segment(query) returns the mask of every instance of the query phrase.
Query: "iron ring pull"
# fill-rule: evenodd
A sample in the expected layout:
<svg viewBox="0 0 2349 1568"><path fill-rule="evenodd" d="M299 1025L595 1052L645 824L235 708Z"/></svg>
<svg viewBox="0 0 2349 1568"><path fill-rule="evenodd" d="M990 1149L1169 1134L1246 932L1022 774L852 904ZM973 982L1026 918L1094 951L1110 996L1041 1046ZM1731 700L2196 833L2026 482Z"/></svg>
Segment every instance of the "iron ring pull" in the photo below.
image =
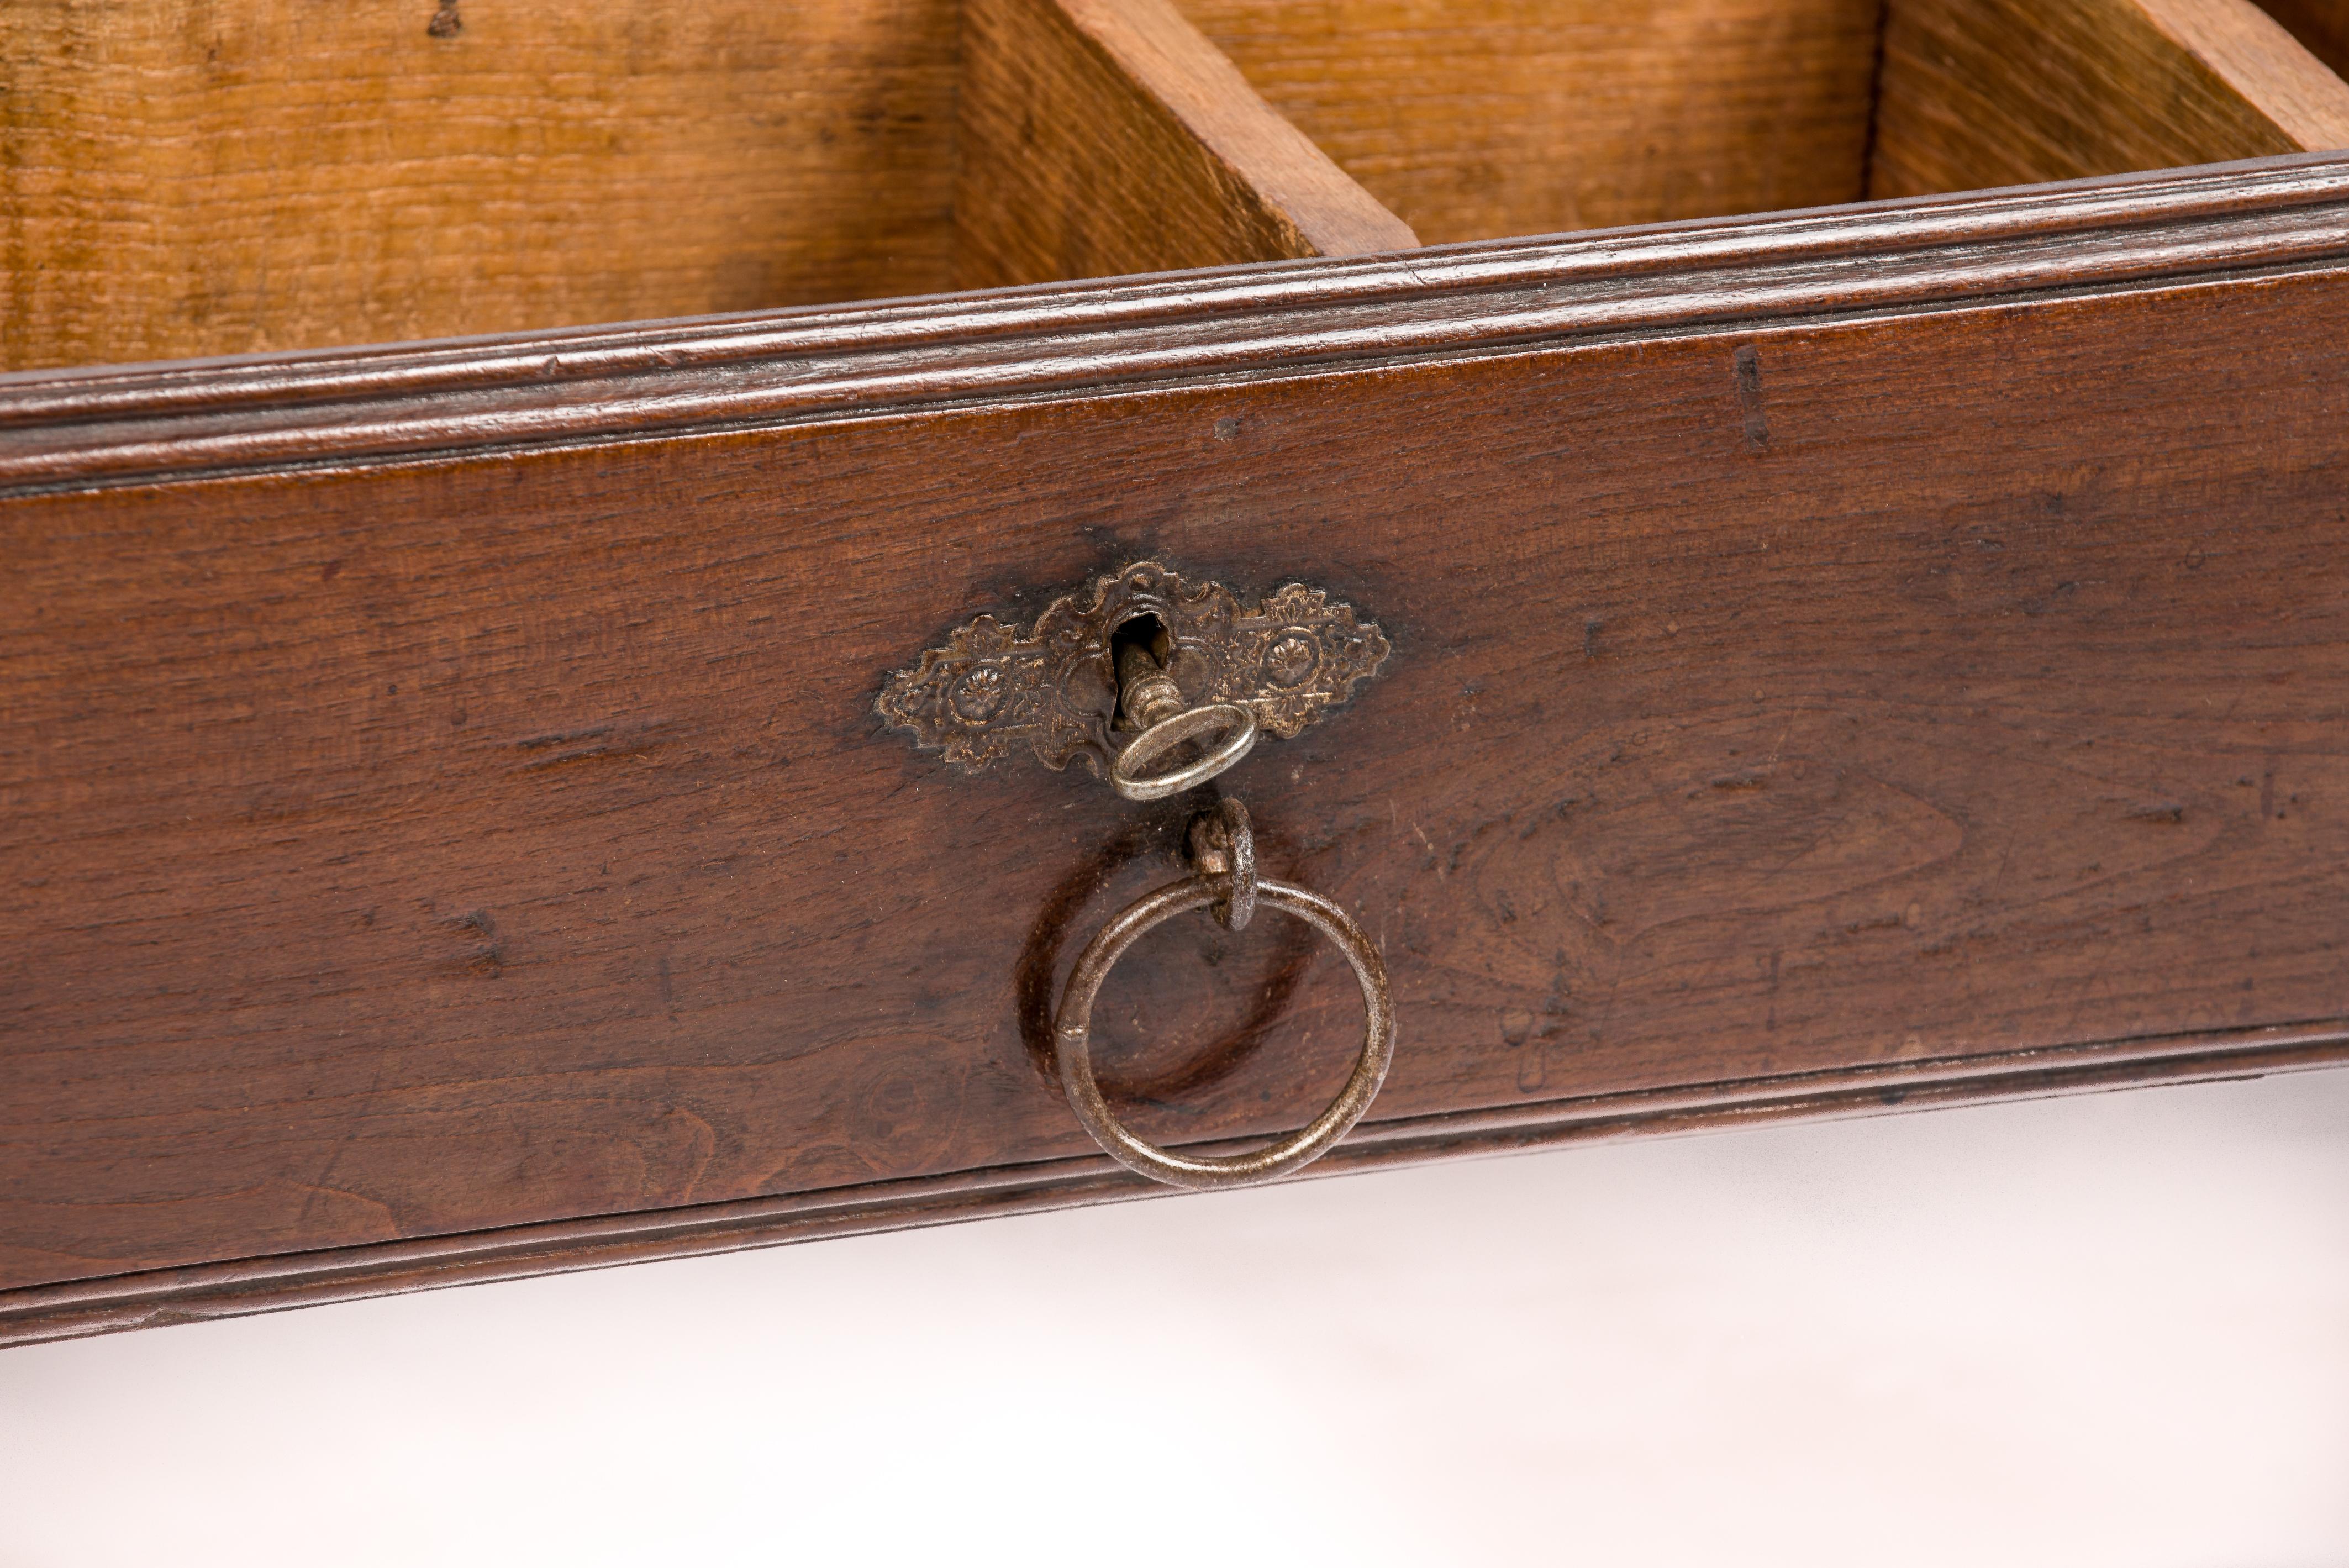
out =
<svg viewBox="0 0 2349 1568"><path fill-rule="evenodd" d="M1378 1093L1392 1060L1395 1035L1394 1013L1383 965L1369 938L1337 904L1303 888L1256 877L1247 814L1237 800L1220 802L1219 819L1201 819L1191 834L1195 875L1143 896L1111 919L1082 950L1064 989L1055 1023L1056 1060L1064 1090L1078 1119L1106 1152L1129 1168L1170 1185L1202 1190L1269 1181L1302 1168L1330 1148L1360 1120ZM1179 914L1210 906L1231 929L1239 929L1260 904L1300 919L1332 941L1351 967L1362 991L1366 1014L1364 1042L1352 1073L1334 1101L1303 1129L1257 1150L1224 1157L1192 1156L1172 1151L1141 1138L1119 1123L1098 1087L1091 1062L1090 1017L1099 989L1120 957L1149 930Z"/></svg>

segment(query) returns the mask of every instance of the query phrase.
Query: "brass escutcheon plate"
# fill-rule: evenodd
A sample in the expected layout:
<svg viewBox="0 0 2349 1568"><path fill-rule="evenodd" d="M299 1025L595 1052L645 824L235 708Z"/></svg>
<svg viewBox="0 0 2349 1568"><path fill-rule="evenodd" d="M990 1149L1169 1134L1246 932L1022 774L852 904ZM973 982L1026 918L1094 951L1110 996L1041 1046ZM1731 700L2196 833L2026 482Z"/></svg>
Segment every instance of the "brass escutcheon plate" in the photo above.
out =
<svg viewBox="0 0 2349 1568"><path fill-rule="evenodd" d="M1112 633L1137 617L1154 617L1172 648L1164 668L1191 706L1227 702L1250 709L1263 732L1291 739L1379 670L1392 649L1379 627L1318 587L1291 583L1249 607L1219 582L1191 583L1157 561L1142 561L1053 602L1027 631L984 614L951 632L946 647L925 651L916 666L888 677L874 706L887 724L911 732L917 746L942 750L947 763L974 772L1025 749L1056 771L1077 760L1101 776L1130 737L1112 726L1119 690L1112 652Z"/></svg>

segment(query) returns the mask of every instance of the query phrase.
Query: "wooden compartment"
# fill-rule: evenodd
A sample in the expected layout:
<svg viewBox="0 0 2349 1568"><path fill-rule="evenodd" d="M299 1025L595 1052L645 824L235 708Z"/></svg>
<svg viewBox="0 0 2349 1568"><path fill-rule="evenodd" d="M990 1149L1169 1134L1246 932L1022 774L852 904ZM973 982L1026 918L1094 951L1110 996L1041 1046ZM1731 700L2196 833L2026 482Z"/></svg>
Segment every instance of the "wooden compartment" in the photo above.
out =
<svg viewBox="0 0 2349 1568"><path fill-rule="evenodd" d="M220 5L201 0L28 0L0 9L1 339L8 369L308 348L724 312L946 291L970 273L963 217L1002 222L956 189L985 190L994 160L1030 157L1022 142L960 136L962 16L953 0L728 1L681 7L646 1L361 0L325 8L295 0ZM1106 73L1043 128L1094 133L1125 109L1149 122L1151 86L1264 151L1264 178L1335 202L1350 246L1413 242L1192 36L1161 85ZM1209 202L1148 213L1086 191L1092 270L1133 270L1317 254L1250 228L1249 170L1216 186ZM1133 221L1149 232L1127 244L1114 231Z"/></svg>
<svg viewBox="0 0 2349 1568"><path fill-rule="evenodd" d="M1403 1027L1388 1088L1330 1169L1656 1129L2304 1066L2347 1058L2349 544L2349 156L2325 10L2213 0L858 0L854 5L28 0L0 9L0 1341L1136 1194L1085 1138L1047 1072L1051 982L1092 920L1164 876L1191 806L1133 807L1074 772L951 775L874 716L884 680L975 615L1022 619L1101 573L1148 558L1254 593L1308 577L1386 627L1392 666L1342 713L1237 771L1269 872L1329 893L1383 944ZM1138 949L1116 981L1170 1025L1105 1031L1101 1055L1147 1133L1209 1148L1294 1127L1333 1089L1343 995L1277 936L1237 950L1205 922Z"/></svg>
<svg viewBox="0 0 2349 1568"><path fill-rule="evenodd" d="M0 369L18 369L378 342L758 309L1762 212L2189 164L2349 144L2349 88L2245 0L854 0L795 5L365 0L325 11L290 0L227 6L197 0L26 0L0 13L0 224L5 224Z"/></svg>
<svg viewBox="0 0 2349 1568"><path fill-rule="evenodd" d="M544 5L189 0L25 0L0 9L0 224L5 224L5 337L10 368L284 349L742 309L948 288L957 26L952 0L873 0L852 5L772 5L744 0L684 6L562 0Z"/></svg>
<svg viewBox="0 0 2349 1568"><path fill-rule="evenodd" d="M1767 211L2129 171L2349 145L2349 89L2246 0L1569 0L1540 5L1503 0L1180 0L1185 15L1232 57L1257 89L1431 244Z"/></svg>
<svg viewBox="0 0 2349 1568"><path fill-rule="evenodd" d="M2349 88L2264 13L2240 0L1889 0L1868 193L1885 197L2077 178L2349 146Z"/></svg>

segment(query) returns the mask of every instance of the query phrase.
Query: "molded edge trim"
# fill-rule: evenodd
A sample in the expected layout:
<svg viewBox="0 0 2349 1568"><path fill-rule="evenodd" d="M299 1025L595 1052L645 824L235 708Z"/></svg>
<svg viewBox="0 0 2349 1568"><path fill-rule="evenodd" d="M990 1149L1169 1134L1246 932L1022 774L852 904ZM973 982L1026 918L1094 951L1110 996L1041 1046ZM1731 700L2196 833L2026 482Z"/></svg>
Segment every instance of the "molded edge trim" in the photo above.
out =
<svg viewBox="0 0 2349 1568"><path fill-rule="evenodd" d="M222 1318L374 1296L1172 1194L1172 1190L1125 1172L1102 1155L778 1197L563 1221L113 1276L0 1292L0 1346ZM2349 1019L1894 1064L1547 1102L1364 1124L1306 1175L1333 1175L1447 1158L1780 1121L1903 1112L1973 1102L2259 1075L2349 1063Z"/></svg>
<svg viewBox="0 0 2349 1568"><path fill-rule="evenodd" d="M376 348L0 376L0 494L653 438L1290 373L1436 356L1464 358L1633 335L1654 336L1750 323L1960 306L2282 268L2349 266L2349 154L2323 153L2013 190L1578 234L833 307Z"/></svg>

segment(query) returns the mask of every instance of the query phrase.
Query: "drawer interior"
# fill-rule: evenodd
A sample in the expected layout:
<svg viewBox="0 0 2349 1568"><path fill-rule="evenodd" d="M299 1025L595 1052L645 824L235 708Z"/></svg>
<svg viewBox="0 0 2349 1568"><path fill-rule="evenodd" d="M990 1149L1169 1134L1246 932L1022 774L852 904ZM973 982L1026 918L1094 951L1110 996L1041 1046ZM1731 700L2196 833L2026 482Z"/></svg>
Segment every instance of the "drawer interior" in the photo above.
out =
<svg viewBox="0 0 2349 1568"><path fill-rule="evenodd" d="M1723 215L2101 175L2349 145L2349 88L2273 18L2247 0L1178 0L1186 16L1237 63L1253 86L1430 244ZM2278 13L2321 51L2349 47L2349 6L2337 0L2276 0Z"/></svg>
<svg viewBox="0 0 2349 1568"><path fill-rule="evenodd" d="M0 368L19 370L697 315L1740 213L2349 146L2349 90L2323 60L2349 49L2349 8L2325 0L18 0L0 10Z"/></svg>

